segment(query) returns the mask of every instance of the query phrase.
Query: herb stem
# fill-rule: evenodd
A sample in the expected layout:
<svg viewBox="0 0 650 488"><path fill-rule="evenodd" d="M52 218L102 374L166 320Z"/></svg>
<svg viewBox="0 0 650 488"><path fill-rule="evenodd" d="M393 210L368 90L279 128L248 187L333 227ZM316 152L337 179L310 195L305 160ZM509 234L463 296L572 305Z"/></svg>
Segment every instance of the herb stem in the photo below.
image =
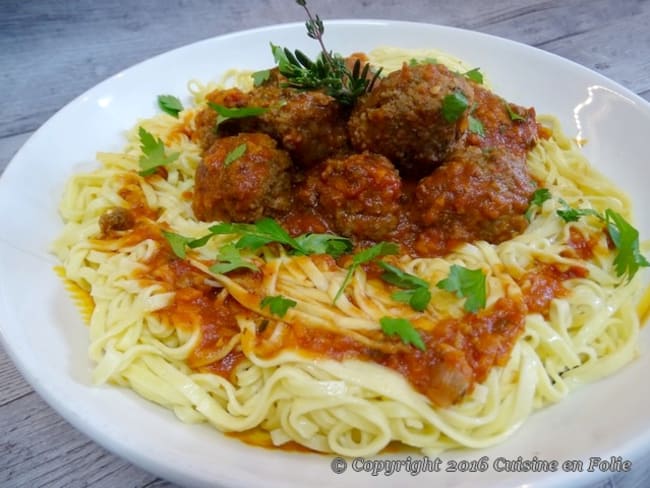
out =
<svg viewBox="0 0 650 488"><path fill-rule="evenodd" d="M332 70L337 70L334 62L326 48L323 41L322 36L324 29L322 22L318 16L313 17L305 1L297 1L298 4L303 7L309 19L307 22L307 27L309 34L313 33L313 37L319 42L324 57Z"/></svg>

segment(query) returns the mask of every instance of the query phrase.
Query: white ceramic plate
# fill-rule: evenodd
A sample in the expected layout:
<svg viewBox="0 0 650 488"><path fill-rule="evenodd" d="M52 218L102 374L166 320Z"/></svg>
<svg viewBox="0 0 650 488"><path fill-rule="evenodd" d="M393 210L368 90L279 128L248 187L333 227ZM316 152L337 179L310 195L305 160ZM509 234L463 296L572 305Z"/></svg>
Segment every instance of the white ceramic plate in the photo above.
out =
<svg viewBox="0 0 650 488"><path fill-rule="evenodd" d="M72 173L93 165L95 151L119 150L124 142L123 134L140 118L156 114L155 96L162 93L185 94L187 79L211 80L230 67L260 69L272 64L269 41L315 54L318 45L304 34L304 24L291 24L232 34L187 46L154 58L114 76L74 100L43 125L20 150L0 179L0 329L4 345L22 373L43 398L72 424L110 450L160 476L188 486L308 486L317 481L320 486L456 486L575 486L605 476L598 472L563 473L561 462L591 457L635 459L650 442L650 389L641 387L650 368L649 331L642 333L642 355L636 362L610 378L580 389L560 404L534 414L518 433L500 446L481 451L448 453L443 456L442 472L413 475L403 472L386 477L351 470L337 476L330 468L331 457L282 452L250 447L202 425L182 425L171 413L120 388L91 386L86 330L58 278L52 272L55 261L47 249L63 225L56 211L64 183ZM650 126L650 105L624 88L574 63L517 43L477 33L438 26L388 21L339 21L327 23L326 40L329 48L342 53L367 51L382 44L410 48L433 47L455 55L488 73L495 91L511 101L559 116L568 134L588 139L585 151L592 162L633 196L642 238L650 238L650 194L645 187L650 178L646 147ZM559 460L559 472L499 472L494 465L498 458L517 459ZM487 472L462 475L444 472L447 460L470 460L488 456Z"/></svg>

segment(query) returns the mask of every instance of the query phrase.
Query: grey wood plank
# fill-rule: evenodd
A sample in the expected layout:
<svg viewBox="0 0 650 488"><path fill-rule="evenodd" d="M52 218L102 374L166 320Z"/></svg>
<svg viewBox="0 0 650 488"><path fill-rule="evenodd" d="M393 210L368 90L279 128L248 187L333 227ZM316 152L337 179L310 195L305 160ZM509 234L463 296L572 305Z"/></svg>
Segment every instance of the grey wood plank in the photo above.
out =
<svg viewBox="0 0 650 488"><path fill-rule="evenodd" d="M0 398L0 409L6 406L10 403L29 394L33 393L32 389L25 381L22 376L14 366L8 355L0 345L0 378L2 378L2 386Z"/></svg>
<svg viewBox="0 0 650 488"><path fill-rule="evenodd" d="M109 453L80 433L70 427L58 414L48 407L43 402L34 392L11 402L12 408L3 408L0 418L0 431L3 435L0 441L0 451L2 455L2 468L0 472L0 487L84 487L145 486L158 478Z"/></svg>
<svg viewBox="0 0 650 488"><path fill-rule="evenodd" d="M562 39L555 39L539 44L544 48L566 57L570 55L572 59L609 77L614 79L633 91L643 95L647 100L647 93L650 88L650 58L646 49L650 44L650 2L646 2L646 9L618 22L604 25L596 30L587 30ZM613 43L607 41L613 38L617 40Z"/></svg>

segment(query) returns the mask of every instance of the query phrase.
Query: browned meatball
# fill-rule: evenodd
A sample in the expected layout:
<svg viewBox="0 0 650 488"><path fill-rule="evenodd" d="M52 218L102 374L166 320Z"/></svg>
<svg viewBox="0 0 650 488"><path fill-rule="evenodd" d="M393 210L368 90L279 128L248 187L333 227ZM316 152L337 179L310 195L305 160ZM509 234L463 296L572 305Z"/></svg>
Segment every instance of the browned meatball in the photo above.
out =
<svg viewBox="0 0 650 488"><path fill-rule="evenodd" d="M210 148L218 136L233 135L247 128L242 126L243 119L234 119L221 123L217 131L217 112L212 108L207 106L198 112L195 118L195 128L193 136L193 140L197 141L204 151ZM248 106L248 95L237 88L232 88L228 89L218 89L211 92L206 96L207 101L229 108L239 108Z"/></svg>
<svg viewBox="0 0 650 488"><path fill-rule="evenodd" d="M202 221L225 220L240 222L253 222L264 216L274 216L281 215L289 209L291 203L290 158L286 152L277 148L276 142L267 135L255 133L243 133L236 136L224 137L216 140L197 167L193 200L193 209L196 217ZM242 155L232 161L233 155L240 151L242 147L246 147Z"/></svg>
<svg viewBox="0 0 650 488"><path fill-rule="evenodd" d="M474 85L475 108L471 115L483 125L483 134L473 133L468 133L466 143L484 148L502 147L523 154L535 145L538 135L538 127L534 108L526 108L510 103L480 85Z"/></svg>
<svg viewBox="0 0 650 488"><path fill-rule="evenodd" d="M359 151L370 151L382 154L391 160L400 171L410 176L424 176L440 164L461 137L467 125L467 118L473 99L473 88L464 77L453 73L441 64L423 64L412 66L404 64L401 70L390 73L368 94L361 97L350 118L348 125L352 146ZM445 102L446 97L464 97L468 106L455 115L449 108L442 110L449 105L449 99Z"/></svg>
<svg viewBox="0 0 650 488"><path fill-rule="evenodd" d="M486 240L492 243L499 243L524 230L527 224L524 215L535 187L524 158L503 150L484 151L472 146L451 155L445 163L418 183L416 190L416 216L424 227L433 229L432 237L442 235L448 240L468 242L479 240ZM420 238L419 247L426 247L427 231Z"/></svg>
<svg viewBox="0 0 650 488"><path fill-rule="evenodd" d="M298 192L298 197L304 204L318 207L319 211L326 219L334 231L345 236L361 239L381 240L397 226L400 212L401 180L398 173L389 160L380 155L368 153L355 154L345 158L332 158L311 170L305 182Z"/></svg>
<svg viewBox="0 0 650 488"><path fill-rule="evenodd" d="M347 152L349 147L345 117L341 106L335 99L319 91L300 91L288 88L283 88L273 83L269 83L252 90L249 94L249 105L268 108L267 112L258 118L259 124L256 130L269 134L281 143L282 147L288 151L295 163L304 167L311 167L330 157L340 155Z"/></svg>

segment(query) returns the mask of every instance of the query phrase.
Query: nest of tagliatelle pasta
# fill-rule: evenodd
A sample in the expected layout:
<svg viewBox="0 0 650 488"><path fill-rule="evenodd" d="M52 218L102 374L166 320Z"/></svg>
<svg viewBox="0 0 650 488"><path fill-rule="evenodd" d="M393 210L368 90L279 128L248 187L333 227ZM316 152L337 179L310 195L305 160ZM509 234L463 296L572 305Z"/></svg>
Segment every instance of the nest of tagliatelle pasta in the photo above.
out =
<svg viewBox="0 0 650 488"><path fill-rule="evenodd" d="M386 49L334 59L328 73L347 73L348 81L313 87L316 62L273 45L277 67L253 73L233 70L217 85L190 81L191 105L169 95L158 97L163 113L140 122L128 134L123 152L98 154L98 169L70 177L59 208L65 225L53 248L61 264L58 269L88 325L95 383L121 385L173 411L183 422L204 422L253 443L353 456L373 455L395 442L430 453L457 447L481 448L504 440L537 409L566 397L572 390L618 370L636 356L642 286L639 269L646 266L626 195L588 164L575 141L566 138L555 119L508 102L489 88L480 71L441 52Z"/></svg>

